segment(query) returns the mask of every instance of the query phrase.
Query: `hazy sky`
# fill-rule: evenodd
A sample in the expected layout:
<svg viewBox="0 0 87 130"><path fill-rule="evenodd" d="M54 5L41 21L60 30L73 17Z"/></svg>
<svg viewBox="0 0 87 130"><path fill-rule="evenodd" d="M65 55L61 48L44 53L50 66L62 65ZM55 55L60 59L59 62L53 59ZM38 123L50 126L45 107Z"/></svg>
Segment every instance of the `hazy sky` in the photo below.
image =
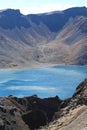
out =
<svg viewBox="0 0 87 130"><path fill-rule="evenodd" d="M13 9L20 9L20 10L23 14L38 13L48 12L56 10L62 10L70 7L81 6L86 6L87 8L87 0L0 0L0 9L12 8Z"/></svg>

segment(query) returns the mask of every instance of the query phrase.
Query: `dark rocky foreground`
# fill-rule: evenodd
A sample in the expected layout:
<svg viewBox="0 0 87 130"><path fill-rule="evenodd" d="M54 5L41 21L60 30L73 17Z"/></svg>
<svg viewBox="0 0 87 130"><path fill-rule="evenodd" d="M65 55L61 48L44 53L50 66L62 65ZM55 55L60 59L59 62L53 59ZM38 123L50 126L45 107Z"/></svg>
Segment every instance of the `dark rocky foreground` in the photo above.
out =
<svg viewBox="0 0 87 130"><path fill-rule="evenodd" d="M48 124L49 127L50 122L52 122L56 121L57 125L63 125L61 124L57 124L59 123L55 120L61 119L59 118L63 117L69 113L69 111L73 110L80 106L80 107L84 105L86 106L87 104L87 79L79 85L76 90L74 94L71 98L65 100L61 100L58 96L55 97L42 99L40 98L36 95L34 95L30 97L18 98L10 95L9 97L0 98L0 130L32 130L41 128L45 130L46 125ZM56 127L59 129L60 130L60 127Z"/></svg>

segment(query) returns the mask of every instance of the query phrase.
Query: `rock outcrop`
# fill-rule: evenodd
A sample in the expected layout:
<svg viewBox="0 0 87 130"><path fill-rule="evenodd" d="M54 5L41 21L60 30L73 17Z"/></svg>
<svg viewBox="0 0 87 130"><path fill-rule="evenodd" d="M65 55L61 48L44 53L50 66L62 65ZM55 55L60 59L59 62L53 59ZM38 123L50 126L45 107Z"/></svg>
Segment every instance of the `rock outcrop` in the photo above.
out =
<svg viewBox="0 0 87 130"><path fill-rule="evenodd" d="M30 97L18 98L11 95L8 97L6 97L0 98L0 130L32 130L36 129L49 130L79 130L87 128L87 121L86 123L87 115L87 79L85 79L77 88L75 92L71 98L63 100L59 99L59 97L58 96L51 98L40 99L37 95L34 95Z"/></svg>
<svg viewBox="0 0 87 130"><path fill-rule="evenodd" d="M30 130L28 129L34 130L35 128L39 128L41 126L45 125L52 120L52 118L55 112L58 111L59 108L62 101L56 96L57 97L51 98L41 99L39 98L35 95L34 95L30 97L19 98L12 96L10 96L6 98L0 98L0 130L16 130L14 129L19 130Z"/></svg>
<svg viewBox="0 0 87 130"><path fill-rule="evenodd" d="M56 111L53 117L53 120L49 125L44 127L44 128L41 129L44 130L50 130L48 129L53 130L84 130L82 129L86 130L87 128L87 79L86 79L81 83L80 83L78 87L77 87L75 92L72 97L63 101L62 102L60 105L60 109L57 113Z"/></svg>

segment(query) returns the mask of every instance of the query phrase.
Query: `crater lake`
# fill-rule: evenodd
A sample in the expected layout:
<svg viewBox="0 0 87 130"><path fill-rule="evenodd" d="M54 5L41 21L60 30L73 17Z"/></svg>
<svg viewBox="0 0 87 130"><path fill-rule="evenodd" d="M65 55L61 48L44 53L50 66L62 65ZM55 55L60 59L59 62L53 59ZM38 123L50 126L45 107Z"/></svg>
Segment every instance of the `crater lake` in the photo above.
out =
<svg viewBox="0 0 87 130"><path fill-rule="evenodd" d="M8 96L11 95L19 97L30 96L35 94L39 96L41 98L52 97L57 95L62 99L64 99L72 96L76 88L80 83L81 82L86 78L87 78L87 66L78 66L70 65L68 66L59 66L47 67L41 68L23 69L1 69L0 72L0 97Z"/></svg>

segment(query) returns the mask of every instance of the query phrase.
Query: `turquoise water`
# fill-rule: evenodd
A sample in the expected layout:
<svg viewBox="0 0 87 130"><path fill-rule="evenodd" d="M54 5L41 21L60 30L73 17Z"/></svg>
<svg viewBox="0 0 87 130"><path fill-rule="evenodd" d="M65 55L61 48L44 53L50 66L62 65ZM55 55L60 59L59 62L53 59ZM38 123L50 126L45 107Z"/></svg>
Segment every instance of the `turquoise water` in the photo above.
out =
<svg viewBox="0 0 87 130"><path fill-rule="evenodd" d="M36 94L40 97L42 98L47 97L54 96L58 95L60 98L64 99L72 96L76 88L80 82L87 78L87 66L56 66L52 67L48 67L35 69L28 69L12 70L8 70L6 69L0 70L0 96L5 96L12 95L20 97L26 96L30 96L34 94Z"/></svg>

